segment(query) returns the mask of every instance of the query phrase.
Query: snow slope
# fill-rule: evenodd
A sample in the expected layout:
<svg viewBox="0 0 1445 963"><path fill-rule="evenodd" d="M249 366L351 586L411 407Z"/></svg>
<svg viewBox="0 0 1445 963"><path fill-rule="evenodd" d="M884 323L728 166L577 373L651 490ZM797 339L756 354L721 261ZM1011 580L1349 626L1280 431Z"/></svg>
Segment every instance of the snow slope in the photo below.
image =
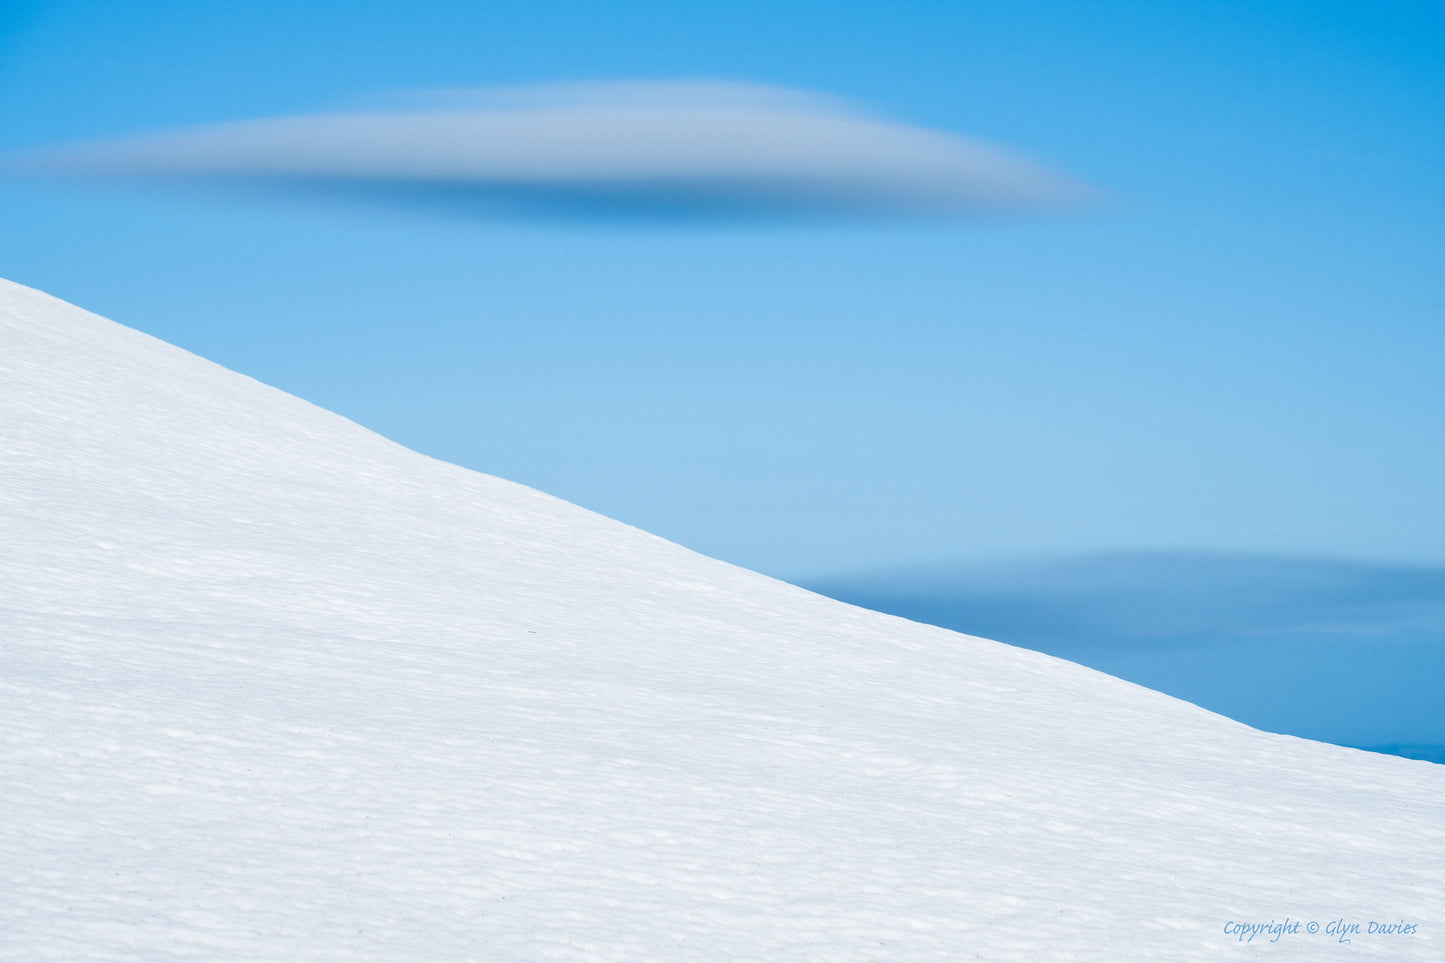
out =
<svg viewBox="0 0 1445 963"><path fill-rule="evenodd" d="M18 284L0 282L0 956L7 960L169 959L400 960L1185 960L1265 953L1272 959L1445 960L1445 767L1261 733L1188 704L1043 655L853 608L715 561L546 495L412 453L335 415ZM1245 946L1237 925L1286 921L1319 925L1258 934ZM1406 932L1368 933L1371 920Z"/></svg>

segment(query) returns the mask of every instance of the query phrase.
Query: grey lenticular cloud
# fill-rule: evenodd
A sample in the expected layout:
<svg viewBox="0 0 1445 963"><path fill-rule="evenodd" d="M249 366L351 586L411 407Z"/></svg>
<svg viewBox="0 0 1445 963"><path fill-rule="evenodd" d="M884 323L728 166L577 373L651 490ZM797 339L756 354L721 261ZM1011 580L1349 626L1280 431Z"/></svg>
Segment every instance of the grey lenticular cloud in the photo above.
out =
<svg viewBox="0 0 1445 963"><path fill-rule="evenodd" d="M251 120L36 152L13 162L10 169L29 173L301 188L419 204L494 217L626 217L663 218L858 216L956 217L1065 210L1089 204L1094 193L1079 183L998 147L949 133L888 122L822 97L755 85L686 83L611 83L485 92L445 106Z"/></svg>

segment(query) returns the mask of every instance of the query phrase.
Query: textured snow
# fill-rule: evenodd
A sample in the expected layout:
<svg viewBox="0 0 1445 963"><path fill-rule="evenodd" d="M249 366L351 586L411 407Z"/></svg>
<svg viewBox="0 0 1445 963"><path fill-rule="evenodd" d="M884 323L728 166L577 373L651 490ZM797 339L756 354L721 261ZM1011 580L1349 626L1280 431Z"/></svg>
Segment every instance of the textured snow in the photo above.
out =
<svg viewBox="0 0 1445 963"><path fill-rule="evenodd" d="M846 606L695 553L522 486L422 457L324 410L23 286L0 282L0 957L9 960L691 960L1195 960L1245 952L1230 924L1317 923L1321 930L1261 932L1247 946L1274 959L1445 960L1445 767L1262 733L1193 706L1051 657ZM1414 926L1413 932L1367 933L1369 922ZM1336 920L1360 927L1341 944Z"/></svg>

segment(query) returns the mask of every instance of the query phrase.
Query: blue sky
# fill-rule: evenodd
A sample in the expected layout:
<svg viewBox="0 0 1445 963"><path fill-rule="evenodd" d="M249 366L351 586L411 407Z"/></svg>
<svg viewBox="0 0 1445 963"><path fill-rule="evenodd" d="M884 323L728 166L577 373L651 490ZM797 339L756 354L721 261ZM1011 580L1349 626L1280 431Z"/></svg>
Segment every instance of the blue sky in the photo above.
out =
<svg viewBox="0 0 1445 963"><path fill-rule="evenodd" d="M0 11L0 153L202 124L407 104L435 93L556 82L701 80L761 83L849 98L894 121L1000 143L1098 188L1110 198L1100 211L924 221L702 225L498 222L383 204L0 178L0 275L53 293L328 407L424 453L529 484L719 557L792 580L919 564L1061 557L1115 551L1223 552L1411 566L1445 563L1445 270L1445 14L1436 3L733 3L21 2Z"/></svg>

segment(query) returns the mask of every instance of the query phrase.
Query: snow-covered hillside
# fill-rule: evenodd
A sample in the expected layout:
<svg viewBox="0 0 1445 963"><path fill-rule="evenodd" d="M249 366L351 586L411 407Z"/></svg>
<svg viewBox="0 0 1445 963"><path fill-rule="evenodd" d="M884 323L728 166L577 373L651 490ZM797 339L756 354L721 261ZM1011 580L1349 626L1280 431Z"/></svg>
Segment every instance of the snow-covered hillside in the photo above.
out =
<svg viewBox="0 0 1445 963"><path fill-rule="evenodd" d="M1246 947L1272 959L1445 960L1445 767L1261 733L1179 701L1040 654L852 608L716 561L548 496L412 453L333 414L18 284L0 282L0 956L7 960L872 960L1213 959L1245 951L1240 924L1278 924Z"/></svg>

